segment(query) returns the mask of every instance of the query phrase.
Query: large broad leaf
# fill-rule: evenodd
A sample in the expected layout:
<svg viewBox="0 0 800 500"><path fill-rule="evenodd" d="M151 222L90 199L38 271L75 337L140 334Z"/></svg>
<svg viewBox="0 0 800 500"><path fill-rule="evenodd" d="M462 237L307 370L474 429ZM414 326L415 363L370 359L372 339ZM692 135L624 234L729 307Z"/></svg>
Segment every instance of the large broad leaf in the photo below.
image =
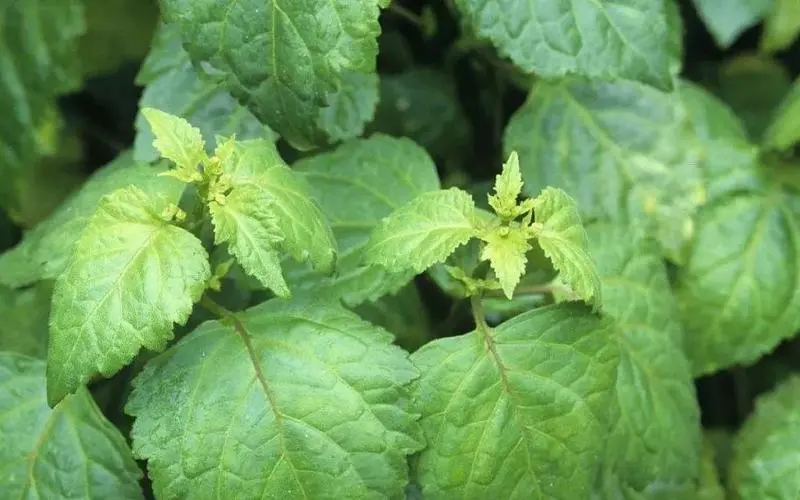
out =
<svg viewBox="0 0 800 500"><path fill-rule="evenodd" d="M364 252L366 263L380 265L397 272L410 269L417 273L421 273L432 265L443 261L459 246L478 234L478 221L474 201L468 193L456 188L423 193L382 220L371 234Z"/></svg>
<svg viewBox="0 0 800 500"><path fill-rule="evenodd" d="M800 215L800 198L793 194L782 192L779 187L767 187L760 191L748 191L721 198L704 207L698 217L696 233L686 265L678 271L676 289L682 319L687 332L686 347L695 375L713 372L736 363L749 363L772 349L782 340L794 334L800 326L800 229L798 222Z"/></svg>
<svg viewBox="0 0 800 500"><path fill-rule="evenodd" d="M601 295L601 288L595 265L587 249L588 244L587 237L574 201L560 189L548 188L533 200L535 218L534 227L538 244L572 290L579 298L598 308L602 302Z"/></svg>
<svg viewBox="0 0 800 500"><path fill-rule="evenodd" d="M689 363L682 349L682 332L664 265L655 242L645 238L636 230L621 225L597 224L589 227L590 247L601 276L603 293L603 312L615 320L616 330L615 340L619 346L620 360L617 370L615 394L620 411L607 451L605 483L603 487L607 498L628 498L632 495L656 495L663 499L691 498L698 475L698 456L700 452L700 419Z"/></svg>
<svg viewBox="0 0 800 500"><path fill-rule="evenodd" d="M346 134L341 129L351 122L329 117L326 108L339 106L338 99L353 100L351 87L361 84L361 76L374 73L376 63L379 7L377 0L359 0L331 2L326 0L307 0L284 2L277 0L228 0L221 2L214 0L165 0L161 3L165 19L178 25L189 53L196 63L202 63L209 75L220 80L240 102L297 148L308 149L342 137L358 135L362 125ZM365 84L373 86L372 93L377 93L377 79L371 76ZM344 95L335 95L344 88Z"/></svg>
<svg viewBox="0 0 800 500"><path fill-rule="evenodd" d="M189 232L165 222L160 215L163 204L135 188L124 188L105 197L75 246L68 266L56 281L53 298L47 372L48 401L53 405L98 374L110 376L131 361L141 347L157 351L163 349L172 336L173 323L183 323L188 319L195 301L199 299L210 276L208 256L200 241Z"/></svg>
<svg viewBox="0 0 800 500"><path fill-rule="evenodd" d="M507 152L518 151L527 194L534 195L547 186L560 187L575 198L585 219L609 219L647 226L657 233L668 255L674 256L690 236L686 229L699 202L698 193L702 187L696 165L697 159L693 148L676 148L675 144L684 144L684 117L675 94L668 94L635 82L568 79L555 82L538 82L532 91L526 104L514 114L505 133L504 147Z"/></svg>
<svg viewBox="0 0 800 500"><path fill-rule="evenodd" d="M538 309L522 314L488 332L476 331L463 336L437 340L424 346L411 357L423 374L415 386L415 397L428 446L421 454L417 465L418 477L425 499L572 499L587 498L599 473L612 415L613 387L620 355L613 339L613 324L594 315L582 304L570 303Z"/></svg>
<svg viewBox="0 0 800 500"><path fill-rule="evenodd" d="M80 86L81 74L77 41L85 29L82 0L51 1L47 0L27 0L22 1L5 1L0 8L0 89L0 109L4 110L0 124L0 174L4 180L4 190L11 186L9 180L14 172L37 160L42 155L55 152L52 127L56 115L55 98Z"/></svg>
<svg viewBox="0 0 800 500"><path fill-rule="evenodd" d="M797 404L800 399L800 378L794 376L781 384L773 391L758 399L755 412L747 420L740 431L734 444L734 454L729 477L730 490L734 493L736 499L747 500L767 499L788 500L800 497L800 454L796 445L800 440L800 409Z"/></svg>
<svg viewBox="0 0 800 500"><path fill-rule="evenodd" d="M134 382L135 389L125 410L136 417L132 433L135 454L146 459L157 497L168 498L207 496L278 498L285 499L400 498L408 479L407 455L422 448L416 417L409 412L405 385L418 375L403 350L391 345L391 335L332 303L272 300L225 321L207 322L164 354L152 360Z"/></svg>
<svg viewBox="0 0 800 500"><path fill-rule="evenodd" d="M11 351L39 358L44 358L47 352L48 324L51 296L51 287L44 284L19 290L13 290L0 285L0 317L4 318L0 326L0 351Z"/></svg>
<svg viewBox="0 0 800 500"><path fill-rule="evenodd" d="M363 250L372 231L382 219L423 193L438 190L439 182L435 165L425 151L408 139L400 139L378 134L368 139L357 139L344 144L332 151L297 162L294 166L308 181L313 196L317 200L330 223L340 249L334 277L324 277L295 266L288 276L292 285L304 289L318 291L323 289L341 298L351 306L397 290L411 279L413 274L408 271L392 272L379 265L363 265Z"/></svg>
<svg viewBox="0 0 800 500"><path fill-rule="evenodd" d="M31 499L66 498L95 498L140 499L144 498L138 482L142 474L132 457L125 439L116 428L103 417L88 391L84 389L66 399L54 409L48 407L45 391L45 363L26 356L0 351L0 435L3 444L0 448L0 462L2 466L2 482L0 490L5 498Z"/></svg>
<svg viewBox="0 0 800 500"><path fill-rule="evenodd" d="M759 22L771 7L775 0L692 0L703 20L717 43L722 48L727 48L746 30Z"/></svg>
<svg viewBox="0 0 800 500"><path fill-rule="evenodd" d="M185 186L175 179L157 175L166 169L162 166L153 167L133 161L132 156L128 151L118 156L115 160L92 175L80 190L64 201L56 211L24 235L22 242L12 249L0 255L0 283L7 286L20 287L45 279L55 279L65 268L75 242L78 238L103 197L120 188L134 186L151 195L164 198L177 204Z"/></svg>
<svg viewBox="0 0 800 500"><path fill-rule="evenodd" d="M672 26L668 18L666 3L662 0L628 0L622 5L612 0L561 0L554 2L546 0L454 0L467 23L475 33L492 41L502 55L507 56L521 69L547 77L556 77L573 74L595 77L629 78L667 89L671 89L673 60L681 58L672 40Z"/></svg>
<svg viewBox="0 0 800 500"><path fill-rule="evenodd" d="M711 94L696 85L684 82L680 89L680 96L688 115L690 139L699 152L700 172L703 181L702 198L705 202L711 202L717 199L738 191L757 189L760 184L756 171L758 164L759 149L749 141L744 126L731 109Z"/></svg>
<svg viewBox="0 0 800 500"><path fill-rule="evenodd" d="M332 271L336 255L336 242L326 219L317 203L311 198L306 180L287 166L280 157L274 144L261 138L237 143L222 166L224 172L230 176L232 189L246 188L251 190L251 195L272 201L269 209L282 238L282 245L298 261L309 260L314 267L325 272Z"/></svg>
<svg viewBox="0 0 800 500"><path fill-rule="evenodd" d="M764 146L768 148L781 150L787 149L800 141L800 77L794 84L788 95L784 99L780 105L776 108L776 112L772 122L765 132L764 141Z"/></svg>
<svg viewBox="0 0 800 500"><path fill-rule="evenodd" d="M271 139L275 138L275 133L257 120L247 108L236 102L229 92L216 84L200 77L190 61L188 55L181 45L180 31L173 25L163 25L156 34L152 48L137 77L137 83L146 87L139 102L140 108L150 107L184 118L200 130L206 144L212 148L215 143L215 135L226 136L235 135L238 140L260 137ZM153 146L154 137L149 125L140 112L135 124L137 131L134 148L136 159L144 161L154 161L160 156Z"/></svg>

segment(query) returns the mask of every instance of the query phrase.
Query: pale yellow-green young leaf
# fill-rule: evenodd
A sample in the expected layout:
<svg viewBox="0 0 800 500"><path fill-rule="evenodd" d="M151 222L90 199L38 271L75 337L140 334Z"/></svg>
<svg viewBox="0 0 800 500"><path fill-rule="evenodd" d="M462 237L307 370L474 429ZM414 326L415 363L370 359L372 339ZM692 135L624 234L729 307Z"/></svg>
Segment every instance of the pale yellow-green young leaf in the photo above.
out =
<svg viewBox="0 0 800 500"><path fill-rule="evenodd" d="M498 279L507 298L511 300L515 289L525 271L527 259L526 252L532 248L527 240L528 236L522 228L516 227L500 227L493 230L482 238L486 243L481 254L481 260L488 260Z"/></svg>
<svg viewBox="0 0 800 500"><path fill-rule="evenodd" d="M601 302L601 285L595 265L587 249L587 236L573 199L560 189L547 187L534 200L535 221L532 226L533 233L537 236L539 244L547 257L552 261L554 267L560 272L564 282L569 285L578 297L597 308Z"/></svg>
<svg viewBox="0 0 800 500"><path fill-rule="evenodd" d="M494 187L495 194L489 196L488 200L490 205L498 215L504 218L512 219L521 214L517 209L517 199L522 191L523 183L519 165L519 159L516 151L513 151L504 165L501 173L497 175Z"/></svg>
<svg viewBox="0 0 800 500"><path fill-rule="evenodd" d="M372 233L364 253L366 263L380 265L392 270L412 269L419 274L432 265L443 261L458 247L477 234L476 210L473 199L468 193L456 188L451 189L428 192L421 195L395 211L381 222Z"/></svg>
<svg viewBox="0 0 800 500"><path fill-rule="evenodd" d="M164 112L153 108L143 108L141 112L149 124L155 136L153 144L163 157L173 161L178 168L178 172L173 175L184 181L198 180L197 167L206 157L204 140L199 130L182 118Z"/></svg>
<svg viewBox="0 0 800 500"><path fill-rule="evenodd" d="M156 351L163 349L172 336L173 323L185 323L211 276L207 254L200 240L186 230L169 224L160 215L166 204L164 200L152 197L136 187L118 189L103 198L75 246L69 263L55 283L50 319L50 332L47 361L47 383L48 403L54 405L98 374L109 377L132 360L141 347Z"/></svg>
<svg viewBox="0 0 800 500"><path fill-rule="evenodd" d="M283 239L272 206L274 201L262 191L253 185L236 186L225 199L223 203L210 202L210 210L215 230L215 244L227 243L230 252L246 272L256 278L263 285L273 291L280 297L290 297L290 291L283 276L277 246Z"/></svg>

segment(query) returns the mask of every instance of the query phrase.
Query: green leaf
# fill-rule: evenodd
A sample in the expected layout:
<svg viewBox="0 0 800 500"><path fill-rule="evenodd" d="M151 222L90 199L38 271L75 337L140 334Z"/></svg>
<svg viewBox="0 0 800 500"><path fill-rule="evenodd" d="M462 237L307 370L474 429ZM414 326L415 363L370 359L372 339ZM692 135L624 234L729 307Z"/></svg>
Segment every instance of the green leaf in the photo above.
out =
<svg viewBox="0 0 800 500"><path fill-rule="evenodd" d="M380 99L372 123L367 127L368 131L379 131L393 136L408 137L426 149L434 156L449 161L469 153L471 132L469 126L469 121L460 105L458 93L454 80L444 72L418 67L399 74L382 74L380 80ZM382 48L382 57L385 52Z"/></svg>
<svg viewBox="0 0 800 500"><path fill-rule="evenodd" d="M138 483L142 474L132 457L125 439L115 427L103 417L88 391L82 388L53 409L48 407L45 391L45 365L43 361L14 353L0 352L0 427L3 437L3 444L0 448L0 461L3 465L2 492L6 498L32 499L37 498L97 498L144 499Z"/></svg>
<svg viewBox="0 0 800 500"><path fill-rule="evenodd" d="M408 479L407 456L421 448L417 416L411 414L405 385L418 375L403 350L390 344L392 335L365 322L338 305L322 301L291 301L271 300L225 321L207 322L162 355L152 360L136 380L126 411L136 417L132 432L135 455L147 459L156 497L175 498L215 496L281 498L400 498Z"/></svg>
<svg viewBox="0 0 800 500"><path fill-rule="evenodd" d="M574 200L561 190L554 188L547 188L533 200L535 219L533 230L539 245L566 282L577 296L597 309L601 303L601 287L596 268L587 249L587 237L575 204Z"/></svg>
<svg viewBox="0 0 800 500"><path fill-rule="evenodd" d="M507 219L513 219L519 215L517 208L517 198L521 195L523 184L519 166L519 160L516 152L512 152L503 166L501 173L496 176L494 187L495 194L488 197L489 204L496 213L500 216Z"/></svg>
<svg viewBox="0 0 800 500"><path fill-rule="evenodd" d="M193 61L204 66L206 72L228 88L234 96L258 117L298 149L308 149L331 142L332 135L343 136L339 128L332 130L325 109L342 98L331 96L341 89L357 82L361 77L375 72L376 63L379 7L376 0L361 0L333 3L323 0L307 0L303 2L280 2L276 0L254 0L218 2L214 0L166 0L161 3L164 18L180 27L186 47ZM361 130L350 130L350 135L357 135ZM337 121L337 127L347 127Z"/></svg>
<svg viewBox="0 0 800 500"><path fill-rule="evenodd" d="M275 248L283 239L278 226L276 218L272 210L273 199L263 191L251 185L245 185L234 188L223 203L211 202L210 209L215 229L215 244L228 243L229 250L246 272L259 280L261 284L273 291L280 297L288 297L290 292L281 271L280 258Z"/></svg>
<svg viewBox="0 0 800 500"><path fill-rule="evenodd" d="M79 89L81 82L81 72L77 41L85 30L83 0L50 1L46 0L26 0L13 2L4 2L0 19L0 71L1 79L0 106L4 115L0 123L0 175L4 180L3 189L7 189L14 174L45 155L54 153L57 131L55 101L58 96Z"/></svg>
<svg viewBox="0 0 800 500"><path fill-rule="evenodd" d="M552 3L544 0L455 0L455 4L461 12L472 31L492 41L501 55L509 57L516 65L525 71L547 77L559 77L569 74L577 74L591 77L624 78L641 81L667 90L672 88L672 61L681 55L673 52L672 35L665 2L661 0L628 0L623 8L609 0Z"/></svg>
<svg viewBox="0 0 800 500"><path fill-rule="evenodd" d="M696 500L726 500L727 496L724 488L721 483L718 471L716 467L715 452L713 443L706 437L703 442L700 459L700 478L696 496Z"/></svg>
<svg viewBox="0 0 800 500"><path fill-rule="evenodd" d="M703 179L702 200L710 202L738 191L756 189L761 184L755 173L758 163L759 149L749 141L744 126L731 109L710 93L695 85L684 82L680 90L681 99L688 113L691 140L699 150L700 170Z"/></svg>
<svg viewBox="0 0 800 500"><path fill-rule="evenodd" d="M160 217L163 201L152 198L137 188L124 188L104 197L74 248L70 262L55 284L50 325L47 378L48 400L53 406L98 373L108 377L130 362L141 347L156 351L163 350L167 341L171 339L173 323L184 323L188 318L194 302L199 299L210 276L208 256L200 241L187 231L169 224Z"/></svg>
<svg viewBox="0 0 800 500"><path fill-rule="evenodd" d="M432 341L411 356L423 374L414 386L415 399L422 414L421 423L429 446L420 454L417 466L418 478L425 499L485 499L489 498L570 499L587 498L602 464L597 460L604 452L613 394L612 389L619 360L617 348L612 339L612 324L593 315L581 304L572 303L536 309L516 317L494 329L485 338L480 332Z"/></svg>
<svg viewBox="0 0 800 500"><path fill-rule="evenodd" d="M260 123L247 108L238 103L225 89L199 76L182 45L178 27L173 25L162 25L156 34L152 49L145 60L136 80L137 84L145 87L139 102L140 108L155 108L183 118L199 129L205 143L211 146L215 145L215 134L225 137L234 136L240 140L260 137L272 140L276 138L276 134L266 126ZM151 128L140 112L135 122L137 132L134 145L135 158L142 161L154 161L160 156L153 146L154 137Z"/></svg>
<svg viewBox="0 0 800 500"><path fill-rule="evenodd" d="M145 108L140 111L149 124L155 136L154 146L160 152L161 156L175 163L179 171L183 171L190 175L197 172L198 167L206 158L205 145L200 131L182 118L151 108Z"/></svg>
<svg viewBox="0 0 800 500"><path fill-rule="evenodd" d="M223 171L231 177L231 186L235 189L239 187L250 186L252 196L257 196L263 199L272 199L270 210L283 237L282 246L298 261L310 260L314 267L324 272L332 271L336 256L336 242L329 226L317 203L310 197L309 186L302 176L288 168L280 157L274 144L261 138L236 143L231 153L222 165Z"/></svg>
<svg viewBox="0 0 800 500"><path fill-rule="evenodd" d="M753 191L722 198L704 207L698 217L696 234L686 265L677 272L676 291L686 335L686 351L690 358L695 376L706 374L734 364L752 362L775 347L780 341L793 335L800 326L800 230L797 223L800 212L800 198L768 186L763 192Z"/></svg>
<svg viewBox="0 0 800 500"><path fill-rule="evenodd" d="M775 0L692 0L698 13L710 31L719 47L725 49L731 46L744 31L760 22L762 18L768 11Z"/></svg>
<svg viewBox="0 0 800 500"><path fill-rule="evenodd" d="M525 272L526 261L526 252L531 249L526 232L520 228L514 227L510 228L500 227L481 237L486 243L481 253L481 260L488 260L502 287L504 293L508 299L512 298L514 290Z"/></svg>
<svg viewBox="0 0 800 500"><path fill-rule="evenodd" d="M714 91L727 103L746 126L750 137L755 141L760 141L772 118L773 114L792 85L792 80L786 68L777 60L760 55L744 54L726 61L718 70Z"/></svg>
<svg viewBox="0 0 800 500"><path fill-rule="evenodd" d="M734 445L734 456L730 472L730 489L734 494L734 498L745 500L752 499L763 499L788 500L797 498L800 494L800 455L797 451L798 434L800 427L800 411L796 403L800 397L800 378L794 376L781 384L773 391L760 397L757 401L755 413L749 417L739 432Z"/></svg>
<svg viewBox="0 0 800 500"><path fill-rule="evenodd" d="M657 233L667 254L674 259L691 235L686 230L702 197L702 181L697 167L698 155L694 148L674 146L686 143L685 116L675 93L668 94L634 82L569 79L555 82L540 81L535 85L526 103L513 116L505 132L504 150L518 152L526 193L533 196L548 186L561 188L575 197L584 220L604 219L641 225Z"/></svg>
<svg viewBox="0 0 800 500"><path fill-rule="evenodd" d="M631 227L609 224L593 224L588 230L590 245L602 282L603 310L616 324L614 339L618 345L620 354L614 391L619 410L607 454L606 498L629 498L624 494L609 492L635 492L648 499L656 491L661 499L691 498L698 475L700 446L700 417L689 363L682 349L682 331L664 264L656 242Z"/></svg>
<svg viewBox="0 0 800 500"><path fill-rule="evenodd" d="M477 219L475 205L470 195L456 187L451 189L423 193L382 220L372 233L364 252L367 263L381 265L392 271L412 269L417 273L421 273L433 264L444 261L455 249L477 235Z"/></svg>
<svg viewBox="0 0 800 500"><path fill-rule="evenodd" d="M24 235L22 242L14 248L0 255L0 284L16 288L28 285L40 280L55 279L65 268L74 245L103 197L117 189L129 186L136 186L149 195L160 197L177 204L185 186L178 180L156 175L165 171L164 166L151 166L133 161L131 153L123 152L114 161L93 174L81 189L68 198L56 211Z"/></svg>
<svg viewBox="0 0 800 500"><path fill-rule="evenodd" d="M84 0L85 6L87 31L80 39L80 58L83 68L83 73L86 77L97 76L112 72L120 67L124 62L139 61L147 55L158 18L158 9L156 0L146 0L139 2L131 2L127 0Z"/></svg>
<svg viewBox="0 0 800 500"><path fill-rule="evenodd" d="M353 140L343 144L332 151L301 160L293 166L296 171L302 173L308 182L313 197L318 201L330 224L339 246L335 276L327 277L309 273L307 269L296 268L286 271L292 287L318 292L323 290L343 299L349 306L355 306L366 300L373 300L396 291L412 279L413 271L390 271L379 265L363 265L363 252L371 233L382 219L423 193L438 190L440 186L435 164L425 151L408 139L388 137L379 133L369 138Z"/></svg>
<svg viewBox="0 0 800 500"><path fill-rule="evenodd" d="M319 128L326 134L330 142L337 142L360 136L363 132L366 124L373 118L379 97L378 75L374 73L363 73L352 71L343 74L341 87L327 98L327 107L321 109L318 124Z"/></svg>
<svg viewBox="0 0 800 500"><path fill-rule="evenodd" d="M0 351L10 351L38 358L45 358L47 351L48 327L48 319L50 307L51 293L49 286L40 285L19 290L13 290L0 285L0 317L4 318L0 326Z"/></svg>
<svg viewBox="0 0 800 500"><path fill-rule="evenodd" d="M767 52L774 52L783 50L789 48L795 40L800 32L800 1L796 0L774 0L774 4L768 13L765 20L764 29L760 43L761 50Z"/></svg>
<svg viewBox="0 0 800 500"><path fill-rule="evenodd" d="M785 150L797 143L800 139L800 77L794 83L791 90L778 107L771 123L764 134L763 144L765 148L770 149Z"/></svg>

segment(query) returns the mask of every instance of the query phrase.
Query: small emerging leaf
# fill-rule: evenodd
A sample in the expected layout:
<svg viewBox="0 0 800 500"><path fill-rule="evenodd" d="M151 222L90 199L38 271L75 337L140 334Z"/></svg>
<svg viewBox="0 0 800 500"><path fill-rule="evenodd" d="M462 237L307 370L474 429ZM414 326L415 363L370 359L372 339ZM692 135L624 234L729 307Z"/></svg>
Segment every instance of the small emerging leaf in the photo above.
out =
<svg viewBox="0 0 800 500"><path fill-rule="evenodd" d="M507 298L511 300L514 290L524 273L527 260L526 252L531 249L526 232L516 226L511 228L501 227L494 230L482 238L486 243L481 255L481 260L488 260L498 279Z"/></svg>
<svg viewBox="0 0 800 500"><path fill-rule="evenodd" d="M413 269L416 273L421 273L433 264L444 261L455 249L477 234L475 218L476 209L473 200L469 194L456 188L424 193L394 212L380 223L371 236L365 252L367 263L378 264L393 270Z"/></svg>
<svg viewBox="0 0 800 500"><path fill-rule="evenodd" d="M519 165L519 159L517 154L514 150L510 155L507 161L504 165L501 174L497 175L494 189L496 194L490 195L488 200L490 205L495 211L500 216L507 219L512 219L520 215L517 209L517 199L522 191L523 183Z"/></svg>
<svg viewBox="0 0 800 500"><path fill-rule="evenodd" d="M601 286L596 268L587 250L587 236L580 219L574 200L563 191L555 188L546 188L534 200L534 210L536 221L533 225L533 230L543 251L578 297L598 308L601 302Z"/></svg>
<svg viewBox="0 0 800 500"><path fill-rule="evenodd" d="M155 136L154 145L163 157L173 161L178 168L177 177L187 182L194 179L198 166L206 157L204 140L199 130L191 125L184 119L153 108L146 108L141 110Z"/></svg>

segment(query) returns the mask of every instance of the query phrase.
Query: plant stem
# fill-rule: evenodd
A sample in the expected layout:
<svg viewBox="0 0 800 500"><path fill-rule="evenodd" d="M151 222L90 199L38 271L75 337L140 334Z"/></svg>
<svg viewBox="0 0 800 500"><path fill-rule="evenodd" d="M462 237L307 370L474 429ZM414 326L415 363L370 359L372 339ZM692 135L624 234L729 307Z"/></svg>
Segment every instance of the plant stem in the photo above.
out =
<svg viewBox="0 0 800 500"><path fill-rule="evenodd" d="M231 311L216 302L207 295L203 295L199 304L210 312L216 315L221 319L228 320L236 320L235 314Z"/></svg>
<svg viewBox="0 0 800 500"><path fill-rule="evenodd" d="M485 337L489 338L491 329L485 319L485 314L481 295L473 295L470 299L472 313L477 329L483 333Z"/></svg>
<svg viewBox="0 0 800 500"><path fill-rule="evenodd" d="M422 28L424 24L421 17L404 7L394 2L389 5L388 9L390 12L403 18L413 24L419 28Z"/></svg>

